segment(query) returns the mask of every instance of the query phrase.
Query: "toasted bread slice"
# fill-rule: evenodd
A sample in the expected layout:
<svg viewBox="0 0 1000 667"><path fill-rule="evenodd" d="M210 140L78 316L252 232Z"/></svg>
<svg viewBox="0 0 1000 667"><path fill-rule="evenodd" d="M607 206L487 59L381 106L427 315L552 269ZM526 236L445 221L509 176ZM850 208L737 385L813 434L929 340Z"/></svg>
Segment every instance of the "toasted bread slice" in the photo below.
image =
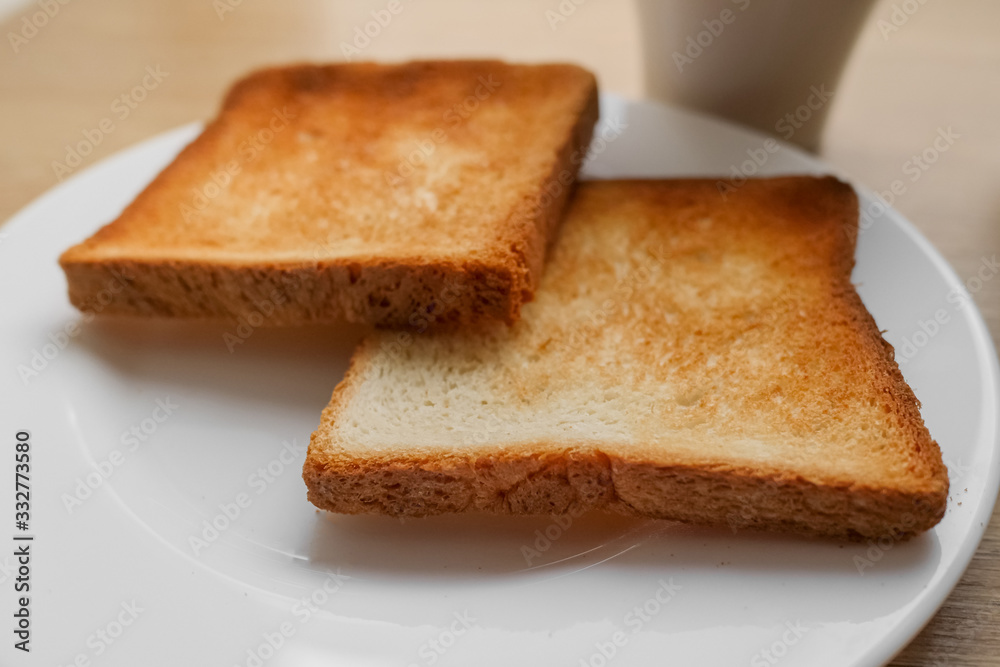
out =
<svg viewBox="0 0 1000 667"><path fill-rule="evenodd" d="M724 199L709 180L585 182L579 185L536 297L515 327L414 337L380 331L360 345L346 378L336 389L311 442L303 473L311 502L334 512L415 516L472 510L514 514L560 513L591 508L697 523L781 530L848 538L906 536L932 527L944 514L949 480L939 450L923 424L916 399L899 372L892 353L850 282L859 206L853 189L833 178L793 177L750 181Z"/></svg>
<svg viewBox="0 0 1000 667"><path fill-rule="evenodd" d="M385 64L303 65L259 71L234 85L216 119L111 223L61 256L73 305L99 313L192 317L248 317L256 326L344 320L379 325L408 326L416 319L463 323L491 319L513 322L538 285L548 242L553 237L597 118L597 90L593 74L572 65L513 65L489 60Z"/></svg>

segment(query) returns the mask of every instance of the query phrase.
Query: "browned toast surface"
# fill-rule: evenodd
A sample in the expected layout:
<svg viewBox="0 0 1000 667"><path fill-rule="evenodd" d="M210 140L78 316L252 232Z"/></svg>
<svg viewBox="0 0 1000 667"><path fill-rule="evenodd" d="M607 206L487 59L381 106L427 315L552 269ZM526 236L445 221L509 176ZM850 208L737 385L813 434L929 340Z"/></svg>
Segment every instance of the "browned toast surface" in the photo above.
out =
<svg viewBox="0 0 1000 667"><path fill-rule="evenodd" d="M596 83L591 73L571 65L513 65L495 61L447 61L384 65L367 63L285 67L259 71L238 82L229 93L216 120L161 173L116 220L61 256L74 305L107 313L179 316L241 316L269 301L269 324L346 320L404 326L415 313L461 322L493 317L513 322L537 285L547 244L556 228L597 117ZM97 309L97 299L118 274L128 278L126 286Z"/></svg>
<svg viewBox="0 0 1000 667"><path fill-rule="evenodd" d="M586 182L579 185L535 300L512 329L419 336L404 340L387 331L362 344L313 436L304 471L310 500L321 508L344 513L373 512L412 516L469 510L535 514L593 508L700 523L782 530L848 538L908 535L932 527L944 514L948 484L946 468L887 344L850 283L859 206L852 188L832 178L793 177L752 180L723 200L711 180Z"/></svg>

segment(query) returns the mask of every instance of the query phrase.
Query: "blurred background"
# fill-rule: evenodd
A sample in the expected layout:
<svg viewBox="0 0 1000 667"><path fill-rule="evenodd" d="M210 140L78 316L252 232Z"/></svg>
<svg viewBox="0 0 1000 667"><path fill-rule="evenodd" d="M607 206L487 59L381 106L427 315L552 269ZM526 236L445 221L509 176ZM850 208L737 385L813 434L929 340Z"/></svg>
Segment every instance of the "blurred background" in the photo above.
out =
<svg viewBox="0 0 1000 667"><path fill-rule="evenodd" d="M123 148L178 125L211 117L230 82L255 67L288 61L390 60L424 57L496 57L520 61L574 61L596 72L603 90L636 99L670 94L661 89L664 60L673 49L659 44L652 5L621 0L399 0L399 12L366 40L358 35L389 0L321 2L317 0L35 0L30 3L0 0L0 25L6 43L0 49L0 220L5 220L62 179ZM906 177L910 187L892 203L928 236L964 280L1000 253L1000 1L984 0L878 0L865 17L868 2L844 0L861 22L859 37L828 103L826 123L813 148L840 172L877 191L886 191L894 180ZM935 619L893 665L1000 665L1000 523L995 515L987 536L965 578ZM987 280L974 296L996 341L1000 336L1000 280ZM676 35L696 35L707 27L690 8L669 25ZM952 139L913 179L914 160L945 134ZM94 150L67 169L67 149L89 136ZM711 20L719 15L713 4L689 1ZM95 133L106 118L113 119L113 131ZM738 34L739 24L725 28ZM751 0L729 0L738 6Z"/></svg>

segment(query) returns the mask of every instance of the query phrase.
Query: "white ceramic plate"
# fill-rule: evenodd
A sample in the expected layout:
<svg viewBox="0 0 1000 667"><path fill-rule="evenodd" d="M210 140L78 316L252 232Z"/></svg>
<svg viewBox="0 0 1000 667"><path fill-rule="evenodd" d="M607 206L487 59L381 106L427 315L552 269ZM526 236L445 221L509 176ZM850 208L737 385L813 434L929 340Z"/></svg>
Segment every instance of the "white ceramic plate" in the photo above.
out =
<svg viewBox="0 0 1000 667"><path fill-rule="evenodd" d="M887 661L923 626L959 579L985 529L997 492L997 361L990 339L961 282L931 246L898 213L875 211L860 237L855 279L868 306L896 349L912 355L902 367L951 469L952 494L947 515L936 529L907 543L844 544L597 516L572 519L442 517L416 521L324 515L307 503L300 472L306 441L343 370L360 330L319 327L302 330L257 330L230 353L223 338L233 325L94 320L85 324L67 302L57 254L111 219L200 130L194 124L145 142L59 185L4 226L0 247L3 303L2 470L12 471L15 433L30 430L32 446L31 658L12 649L13 557L0 557L5 625L0 664L199 665L593 665L874 665ZM761 152L761 136L688 113L605 97L603 115L612 141L597 140L589 177L717 175ZM759 173L824 172L829 168L791 147L768 155ZM0 474L1 541L14 535L13 473ZM948 318L944 324L928 325L940 311Z"/></svg>

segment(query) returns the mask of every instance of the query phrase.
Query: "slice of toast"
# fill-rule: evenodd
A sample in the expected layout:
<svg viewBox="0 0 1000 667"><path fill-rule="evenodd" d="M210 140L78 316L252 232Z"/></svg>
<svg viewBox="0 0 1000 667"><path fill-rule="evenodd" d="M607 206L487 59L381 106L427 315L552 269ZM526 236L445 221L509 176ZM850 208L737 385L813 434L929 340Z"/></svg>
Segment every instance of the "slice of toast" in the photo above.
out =
<svg viewBox="0 0 1000 667"><path fill-rule="evenodd" d="M284 67L256 72L233 86L218 117L111 223L61 256L72 304L83 310L107 314L248 318L254 326L344 321L407 327L414 317L455 324L494 319L513 322L538 285L547 245L556 230L597 119L597 87L592 73L572 65L515 65L494 61L447 61L383 65L366 63Z"/></svg>
<svg viewBox="0 0 1000 667"><path fill-rule="evenodd" d="M790 177L753 180L723 197L712 180L586 182L579 185L536 297L513 328L416 336L382 331L362 342L313 435L303 473L312 503L331 512L416 516L473 510L514 514L560 513L593 508L694 523L781 530L846 538L903 537L933 527L944 514L949 480L938 448L921 420L918 402L900 374L892 353L850 282L859 206L853 189L833 178Z"/></svg>

